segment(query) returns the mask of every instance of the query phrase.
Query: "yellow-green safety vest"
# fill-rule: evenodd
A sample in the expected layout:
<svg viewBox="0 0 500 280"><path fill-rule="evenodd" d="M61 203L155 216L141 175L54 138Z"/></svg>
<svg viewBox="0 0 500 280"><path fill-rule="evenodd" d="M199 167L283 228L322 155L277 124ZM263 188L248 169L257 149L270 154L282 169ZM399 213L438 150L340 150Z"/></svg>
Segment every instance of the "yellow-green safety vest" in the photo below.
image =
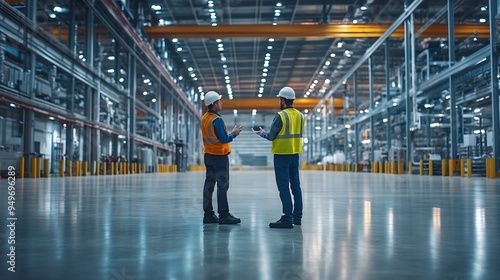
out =
<svg viewBox="0 0 500 280"><path fill-rule="evenodd" d="M302 136L304 127L304 115L294 108L287 108L277 113L281 119L283 125L280 131L277 136L272 142L272 154L281 154L285 155L300 154L303 152L302 140Z"/></svg>

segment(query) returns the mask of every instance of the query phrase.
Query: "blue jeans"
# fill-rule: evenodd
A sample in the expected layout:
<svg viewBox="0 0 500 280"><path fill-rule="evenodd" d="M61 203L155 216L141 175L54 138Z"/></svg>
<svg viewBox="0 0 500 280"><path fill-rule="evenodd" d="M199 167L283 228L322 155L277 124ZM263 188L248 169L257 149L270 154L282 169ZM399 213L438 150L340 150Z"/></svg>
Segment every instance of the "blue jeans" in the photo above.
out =
<svg viewBox="0 0 500 280"><path fill-rule="evenodd" d="M283 209L282 208L283 214L282 220L285 222L293 222L293 220L301 220L303 212L302 193L300 185L299 172L299 154L291 155L282 155L274 154L274 168L276 181ZM291 199L290 189L293 196L293 204Z"/></svg>
<svg viewBox="0 0 500 280"><path fill-rule="evenodd" d="M218 212L220 216L224 217L229 214L229 209L227 197L227 194L229 186L229 161L227 155L216 155L204 154L204 160L206 168L206 177L203 192L203 208L206 215L211 215L214 213L212 203L212 196L216 183L217 185L217 192Z"/></svg>

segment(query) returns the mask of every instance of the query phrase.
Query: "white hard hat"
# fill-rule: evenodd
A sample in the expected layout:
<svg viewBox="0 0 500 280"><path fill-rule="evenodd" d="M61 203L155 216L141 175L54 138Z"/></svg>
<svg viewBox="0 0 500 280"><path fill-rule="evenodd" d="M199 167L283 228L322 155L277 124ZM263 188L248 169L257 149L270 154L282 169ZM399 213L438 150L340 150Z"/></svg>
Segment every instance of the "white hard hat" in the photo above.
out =
<svg viewBox="0 0 500 280"><path fill-rule="evenodd" d="M214 91L210 91L205 94L204 99L205 105L208 106L221 99L223 97L216 92Z"/></svg>
<svg viewBox="0 0 500 280"><path fill-rule="evenodd" d="M293 100L296 98L295 95L295 93L293 89L289 87L283 87L279 92L277 96L277 97L281 97L286 99Z"/></svg>

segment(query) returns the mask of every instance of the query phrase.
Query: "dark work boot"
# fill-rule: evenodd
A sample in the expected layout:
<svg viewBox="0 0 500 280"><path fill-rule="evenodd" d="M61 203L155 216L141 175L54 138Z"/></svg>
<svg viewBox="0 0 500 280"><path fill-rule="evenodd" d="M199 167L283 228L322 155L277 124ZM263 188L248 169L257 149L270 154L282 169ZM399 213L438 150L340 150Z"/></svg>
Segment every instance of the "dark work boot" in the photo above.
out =
<svg viewBox="0 0 500 280"><path fill-rule="evenodd" d="M203 219L203 223L205 224L212 223L219 223L219 218L214 214L210 214L212 215L205 215Z"/></svg>
<svg viewBox="0 0 500 280"><path fill-rule="evenodd" d="M276 222L272 223L269 224L269 227L274 228L293 228L293 223L289 221L285 221L282 216L282 218Z"/></svg>
<svg viewBox="0 0 500 280"><path fill-rule="evenodd" d="M236 224L241 222L241 220L240 219L235 217L230 214L226 215L228 216L220 216L219 220L219 224Z"/></svg>

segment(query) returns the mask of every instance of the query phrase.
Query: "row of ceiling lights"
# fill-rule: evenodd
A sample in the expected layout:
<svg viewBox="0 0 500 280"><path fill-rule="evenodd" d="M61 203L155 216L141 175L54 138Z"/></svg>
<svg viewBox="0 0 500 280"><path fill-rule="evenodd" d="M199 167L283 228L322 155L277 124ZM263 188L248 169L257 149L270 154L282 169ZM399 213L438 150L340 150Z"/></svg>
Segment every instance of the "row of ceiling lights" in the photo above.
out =
<svg viewBox="0 0 500 280"><path fill-rule="evenodd" d="M233 92L231 84L231 80L229 74L228 67L226 61L227 60L224 54L224 45L221 39L216 39L217 47L221 60L223 67L224 78L227 91L229 99L233 99ZM210 12L210 21L212 26L217 26L217 22L218 20L214 2L213 0L209 0L207 3L209 14ZM189 67L188 70L190 74L194 81L198 80L194 71L193 67ZM200 95L200 99L204 101L204 96L205 92L202 86L198 86L198 90ZM181 50L177 49L177 51L183 51Z"/></svg>
<svg viewBox="0 0 500 280"><path fill-rule="evenodd" d="M257 96L260 98L263 96L265 84L266 83L268 74L271 57L271 51L273 48L272 43L275 41L273 37L268 39L267 51L265 55L262 73L260 83L259 92ZM277 25L277 23L278 19L281 14L281 9L283 8L282 3L278 1L275 6L274 13L273 25Z"/></svg>
<svg viewBox="0 0 500 280"><path fill-rule="evenodd" d="M209 10L211 14L212 21L212 25L216 25L217 17L215 13L213 0L209 0L208 3ZM190 66L187 68L189 75L193 81L197 81L198 79L194 68ZM179 38L173 38L172 43L177 46L175 50L180 54L183 50L183 49L179 42ZM155 13L159 13L162 8L160 5L152 5L151 8ZM202 101L205 93L202 86L198 86L198 91L200 95L200 98ZM171 22L160 19L158 24L159 26L166 25L170 24ZM180 75L176 80L180 81L184 80L184 76ZM187 58L183 58L181 62L185 63L187 62ZM152 102L156 102L156 99L153 99ZM195 100L197 97L195 95ZM146 95L146 92L143 93Z"/></svg>

